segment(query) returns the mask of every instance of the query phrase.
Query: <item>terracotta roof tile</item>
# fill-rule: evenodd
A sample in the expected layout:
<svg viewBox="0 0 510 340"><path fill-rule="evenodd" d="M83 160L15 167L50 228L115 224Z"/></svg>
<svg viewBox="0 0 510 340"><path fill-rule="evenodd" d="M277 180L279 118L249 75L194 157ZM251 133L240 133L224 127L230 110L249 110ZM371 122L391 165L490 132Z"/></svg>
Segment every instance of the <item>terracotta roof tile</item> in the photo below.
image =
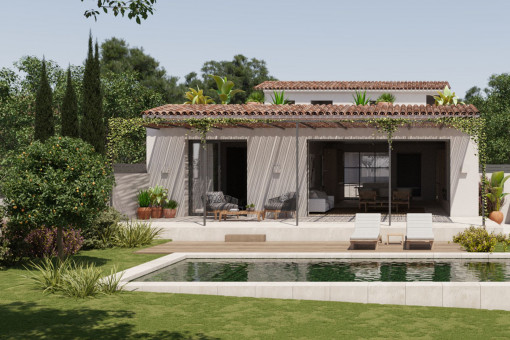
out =
<svg viewBox="0 0 510 340"><path fill-rule="evenodd" d="M428 118L451 116L478 117L479 113L478 109L472 105L441 106L429 105L396 105L383 103L376 105L357 106L353 105L295 105L237 104L223 105L219 104L203 105L169 104L144 111L144 116L174 119L186 119L196 117L226 117L249 118L296 119L308 119L312 120L331 119L346 119L389 116L394 117L405 117Z"/></svg>
<svg viewBox="0 0 510 340"><path fill-rule="evenodd" d="M448 81L266 81L254 87L257 90L442 90L447 84L450 88Z"/></svg>

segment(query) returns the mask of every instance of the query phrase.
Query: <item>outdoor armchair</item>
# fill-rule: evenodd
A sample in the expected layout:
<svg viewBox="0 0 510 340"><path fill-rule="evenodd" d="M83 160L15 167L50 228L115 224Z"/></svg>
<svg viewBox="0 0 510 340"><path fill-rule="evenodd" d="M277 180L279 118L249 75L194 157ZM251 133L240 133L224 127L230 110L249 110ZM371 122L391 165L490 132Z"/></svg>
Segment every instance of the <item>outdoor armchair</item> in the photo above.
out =
<svg viewBox="0 0 510 340"><path fill-rule="evenodd" d="M266 212L273 212L275 220L279 212L291 212L296 210L296 192L289 192L285 194L277 197L275 197L270 199L265 203L264 208L264 216Z"/></svg>

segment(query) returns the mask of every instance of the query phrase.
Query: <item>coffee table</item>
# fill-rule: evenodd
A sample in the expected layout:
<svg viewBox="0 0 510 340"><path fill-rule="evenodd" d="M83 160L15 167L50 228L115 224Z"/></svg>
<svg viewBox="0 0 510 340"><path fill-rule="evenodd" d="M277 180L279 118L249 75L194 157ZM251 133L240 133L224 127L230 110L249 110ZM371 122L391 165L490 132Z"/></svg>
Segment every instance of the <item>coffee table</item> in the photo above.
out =
<svg viewBox="0 0 510 340"><path fill-rule="evenodd" d="M255 210L243 210L237 211L223 210L219 212L219 221L221 222L222 219L226 220L227 215L228 216L237 216L238 220L240 215L255 215L257 216L257 220L260 221L262 217L263 221L265 219L264 212L265 211Z"/></svg>

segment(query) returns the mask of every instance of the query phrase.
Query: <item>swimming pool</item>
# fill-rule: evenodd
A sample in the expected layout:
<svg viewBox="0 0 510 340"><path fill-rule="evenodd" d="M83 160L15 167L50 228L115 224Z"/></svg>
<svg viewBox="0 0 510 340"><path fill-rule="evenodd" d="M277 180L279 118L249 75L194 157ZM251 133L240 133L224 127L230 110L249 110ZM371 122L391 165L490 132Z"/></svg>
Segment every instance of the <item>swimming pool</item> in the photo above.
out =
<svg viewBox="0 0 510 340"><path fill-rule="evenodd" d="M366 252L341 252L337 253L173 253L123 271L115 275L122 275L120 282L125 290L164 293L220 295L224 296L333 301L368 303L510 310L510 253L447 253L417 252L384 253ZM339 281L348 279L352 281Z"/></svg>
<svg viewBox="0 0 510 340"><path fill-rule="evenodd" d="M507 260L498 259L489 261L481 259L444 259L440 260L420 259L185 259L135 279L134 282L377 282L510 282L510 264Z"/></svg>

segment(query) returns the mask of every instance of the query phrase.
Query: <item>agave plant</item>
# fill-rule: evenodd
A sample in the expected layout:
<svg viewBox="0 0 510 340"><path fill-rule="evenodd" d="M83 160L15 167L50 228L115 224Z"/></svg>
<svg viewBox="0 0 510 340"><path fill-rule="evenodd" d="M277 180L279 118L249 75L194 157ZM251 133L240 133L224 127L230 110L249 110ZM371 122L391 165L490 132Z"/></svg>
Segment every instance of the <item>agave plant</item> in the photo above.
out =
<svg viewBox="0 0 510 340"><path fill-rule="evenodd" d="M185 97L188 99L184 104L215 104L215 102L208 96L204 95L203 90L199 89L197 85L197 89L189 88L189 91L185 93Z"/></svg>
<svg viewBox="0 0 510 340"><path fill-rule="evenodd" d="M356 91L356 93L357 94L353 95L354 103L356 105L365 105L369 104L371 100L370 98L366 96L366 91L360 92Z"/></svg>
<svg viewBox="0 0 510 340"><path fill-rule="evenodd" d="M273 91L272 102L273 104L278 105L284 105L289 103L288 99L285 98L285 95L283 89L281 92L275 91Z"/></svg>
<svg viewBox="0 0 510 340"><path fill-rule="evenodd" d="M466 104L463 102L459 101L459 99L456 95L454 91L453 93L450 88L446 85L443 91L438 91L439 96L434 96L436 106L437 105L449 105Z"/></svg>
<svg viewBox="0 0 510 340"><path fill-rule="evenodd" d="M247 103L250 102L264 103L265 99L263 92L259 91L255 91L253 92L252 92L246 101Z"/></svg>
<svg viewBox="0 0 510 340"><path fill-rule="evenodd" d="M238 93L244 92L243 90L237 89L233 90L234 84L234 82L227 80L227 77L222 78L218 76L214 75L208 75L215 80L217 87L217 92L222 104L229 104L233 96Z"/></svg>
<svg viewBox="0 0 510 340"><path fill-rule="evenodd" d="M489 191L486 195L490 201L494 211L498 211L501 209L501 205L504 198L509 193L503 193L504 184L510 176L510 175L505 177L503 171L501 171L492 173L490 181L488 181L489 187L488 191Z"/></svg>
<svg viewBox="0 0 510 340"><path fill-rule="evenodd" d="M395 101L395 96L390 93L383 93L377 98L376 103L385 102L394 103Z"/></svg>

